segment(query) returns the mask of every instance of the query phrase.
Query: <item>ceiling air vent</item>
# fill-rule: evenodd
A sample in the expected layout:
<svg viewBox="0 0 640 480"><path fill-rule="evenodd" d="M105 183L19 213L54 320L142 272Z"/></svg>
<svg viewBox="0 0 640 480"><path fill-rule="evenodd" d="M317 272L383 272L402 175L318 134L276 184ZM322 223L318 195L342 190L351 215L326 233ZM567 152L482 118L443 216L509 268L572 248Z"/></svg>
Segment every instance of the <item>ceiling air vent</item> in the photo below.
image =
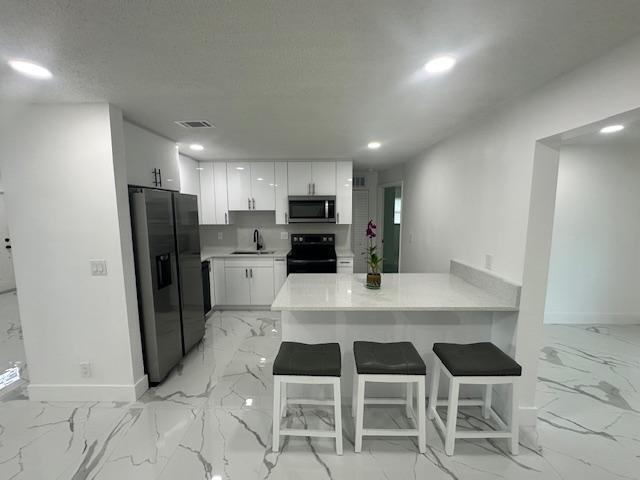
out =
<svg viewBox="0 0 640 480"><path fill-rule="evenodd" d="M174 122L180 125L185 128L215 128L215 126L211 123L207 121L178 121Z"/></svg>

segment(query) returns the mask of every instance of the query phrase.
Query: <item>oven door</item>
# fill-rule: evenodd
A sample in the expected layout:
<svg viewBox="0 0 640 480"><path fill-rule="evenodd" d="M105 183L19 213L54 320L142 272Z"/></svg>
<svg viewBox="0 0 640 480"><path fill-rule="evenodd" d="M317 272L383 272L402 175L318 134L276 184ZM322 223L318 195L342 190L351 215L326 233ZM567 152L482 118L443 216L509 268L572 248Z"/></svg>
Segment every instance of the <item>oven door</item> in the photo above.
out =
<svg viewBox="0 0 640 480"><path fill-rule="evenodd" d="M337 263L336 258L314 259L303 259L287 258L287 274L298 273L337 273Z"/></svg>
<svg viewBox="0 0 640 480"><path fill-rule="evenodd" d="M289 196L289 204L288 215L289 223L335 223L335 196Z"/></svg>

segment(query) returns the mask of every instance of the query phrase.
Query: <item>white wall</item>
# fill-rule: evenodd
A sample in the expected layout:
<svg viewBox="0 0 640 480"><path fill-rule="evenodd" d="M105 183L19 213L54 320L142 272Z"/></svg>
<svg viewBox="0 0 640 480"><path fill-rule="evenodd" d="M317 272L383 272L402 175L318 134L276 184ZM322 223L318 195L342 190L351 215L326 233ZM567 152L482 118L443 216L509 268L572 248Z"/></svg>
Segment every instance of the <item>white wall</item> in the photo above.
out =
<svg viewBox="0 0 640 480"><path fill-rule="evenodd" d="M560 156L554 225L545 317L546 323L640 323L640 296L637 289L640 284L640 145L610 142L602 144L563 146L560 150Z"/></svg>
<svg viewBox="0 0 640 480"><path fill-rule="evenodd" d="M198 167L199 169L199 163L187 156L180 154L179 157L180 185L180 192L182 193L200 196L200 181Z"/></svg>
<svg viewBox="0 0 640 480"><path fill-rule="evenodd" d="M128 206L121 112L105 104L80 104L76 105L46 105L23 107L0 127L0 160L5 183L9 225L13 236L13 251L20 312L30 378L29 394L33 400L132 400L146 388L146 377L143 373ZM91 277L89 259L103 259L107 261L108 276ZM81 378L79 366L80 362L91 362L92 378Z"/></svg>
<svg viewBox="0 0 640 480"><path fill-rule="evenodd" d="M526 244L545 246L544 238L536 238L544 230L548 212L538 212L531 204L533 171L537 140L593 122L640 106L640 89L636 86L640 73L640 37L636 37L608 54L552 82L518 102L468 127L436 145L405 165L402 258L402 271L446 271L451 257L482 268L485 254L492 254L494 271L516 281L524 281L518 330L514 342L518 358L525 366L521 406L535 413L535 388L538 351L540 344L547 276L544 256L527 260L529 271L525 270ZM553 185L545 183L555 175L540 166L541 180L549 195L553 194ZM536 232L527 233L530 212L536 221ZM532 424L535 416L529 415L521 420L526 424ZM553 154L545 155L551 163Z"/></svg>

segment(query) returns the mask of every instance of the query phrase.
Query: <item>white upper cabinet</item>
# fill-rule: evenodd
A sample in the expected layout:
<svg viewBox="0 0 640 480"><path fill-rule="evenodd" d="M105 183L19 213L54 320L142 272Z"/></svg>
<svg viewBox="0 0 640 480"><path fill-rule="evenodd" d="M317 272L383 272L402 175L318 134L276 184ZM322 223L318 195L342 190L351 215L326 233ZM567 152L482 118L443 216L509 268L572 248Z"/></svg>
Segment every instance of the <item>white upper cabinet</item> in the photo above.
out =
<svg viewBox="0 0 640 480"><path fill-rule="evenodd" d="M312 195L336 195L336 162L330 161L325 162L312 162Z"/></svg>
<svg viewBox="0 0 640 480"><path fill-rule="evenodd" d="M275 210L275 197L274 162L263 162L241 163L227 163L228 197L230 210Z"/></svg>
<svg viewBox="0 0 640 480"><path fill-rule="evenodd" d="M215 224L230 224L232 223L229 211L228 196L227 173L227 164L224 162L215 162L213 165L213 173L215 202Z"/></svg>
<svg viewBox="0 0 640 480"><path fill-rule="evenodd" d="M266 210L271 211L275 210L275 185L274 162L253 162L251 165L251 192L252 210Z"/></svg>
<svg viewBox="0 0 640 480"><path fill-rule="evenodd" d="M124 125L124 135L125 153L127 164L127 180L129 185L167 189L168 190L180 191L179 153L176 144L147 130L125 121Z"/></svg>
<svg viewBox="0 0 640 480"><path fill-rule="evenodd" d="M287 162L275 162L275 223L279 225L288 223L288 185Z"/></svg>
<svg viewBox="0 0 640 480"><path fill-rule="evenodd" d="M336 195L336 223L341 224L352 224L352 201L353 165L353 161L338 161L336 164L336 179L335 183Z"/></svg>
<svg viewBox="0 0 640 480"><path fill-rule="evenodd" d="M321 162L288 162L288 195L336 195L336 162L330 161L325 161Z"/></svg>
<svg viewBox="0 0 640 480"><path fill-rule="evenodd" d="M199 163L192 159L183 155L179 155L180 186L180 193L195 195L200 196Z"/></svg>
<svg viewBox="0 0 640 480"><path fill-rule="evenodd" d="M200 224L214 225L215 224L230 224L231 220L229 214L227 195L227 180L226 163L222 162L201 162L199 167L200 181Z"/></svg>
<svg viewBox="0 0 640 480"><path fill-rule="evenodd" d="M199 208L199 223L207 225L216 224L216 217L215 213L216 207L214 185L214 178L213 163L207 162L200 163L199 178L200 187Z"/></svg>
<svg viewBox="0 0 640 480"><path fill-rule="evenodd" d="M251 210L251 165L248 163L234 163L227 163L228 202L230 210Z"/></svg>
<svg viewBox="0 0 640 480"><path fill-rule="evenodd" d="M288 162L288 195L311 195L312 171L311 162Z"/></svg>

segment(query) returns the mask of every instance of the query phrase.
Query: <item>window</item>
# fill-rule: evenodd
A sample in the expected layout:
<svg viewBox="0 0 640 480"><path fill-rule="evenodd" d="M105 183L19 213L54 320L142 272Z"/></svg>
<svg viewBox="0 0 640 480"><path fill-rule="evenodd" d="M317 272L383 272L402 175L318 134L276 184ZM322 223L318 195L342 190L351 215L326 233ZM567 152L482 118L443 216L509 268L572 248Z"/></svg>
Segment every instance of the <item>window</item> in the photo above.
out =
<svg viewBox="0 0 640 480"><path fill-rule="evenodd" d="M399 225L401 222L401 206L402 200L399 196L394 199L394 224Z"/></svg>

